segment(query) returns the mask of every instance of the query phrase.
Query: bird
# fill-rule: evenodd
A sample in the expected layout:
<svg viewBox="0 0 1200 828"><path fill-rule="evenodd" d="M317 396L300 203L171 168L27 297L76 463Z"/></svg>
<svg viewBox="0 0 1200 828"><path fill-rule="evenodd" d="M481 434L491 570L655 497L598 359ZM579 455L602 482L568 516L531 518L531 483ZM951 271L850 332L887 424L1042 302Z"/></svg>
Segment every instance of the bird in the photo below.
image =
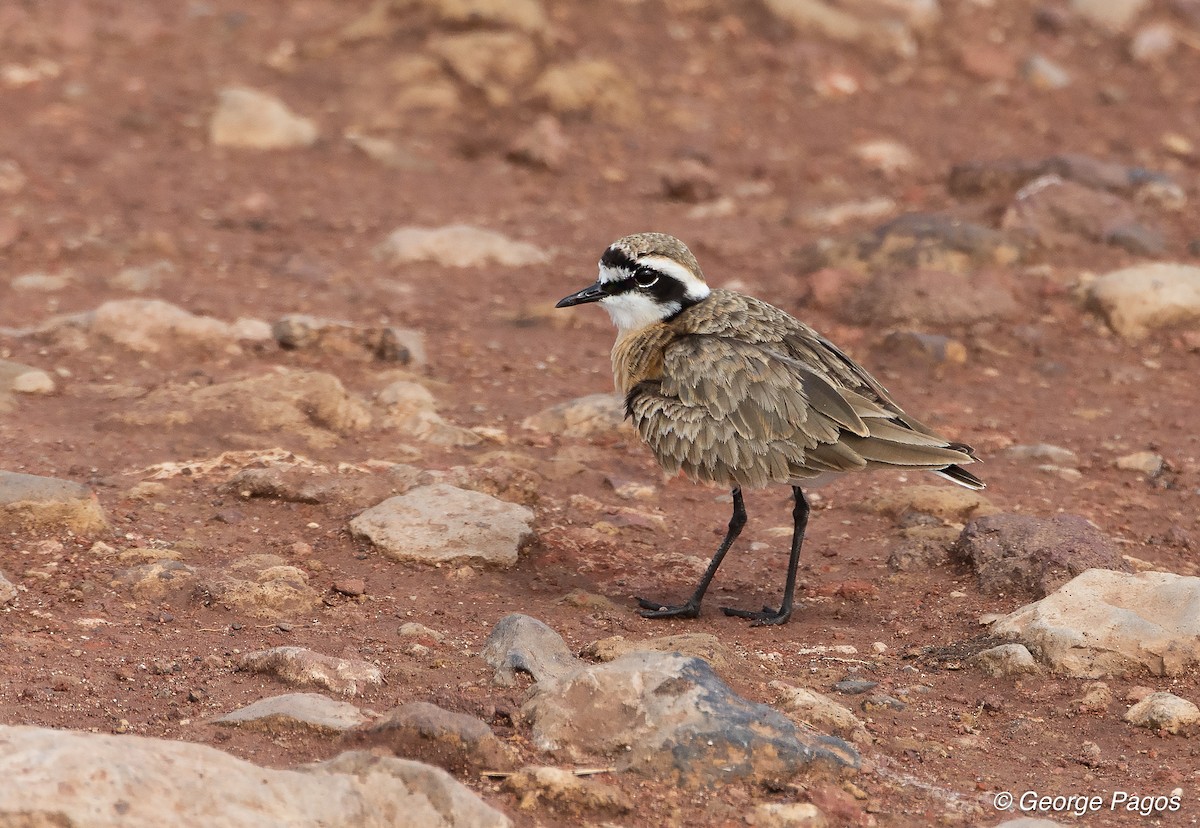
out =
<svg viewBox="0 0 1200 828"><path fill-rule="evenodd" d="M624 412L665 472L730 488L733 507L726 533L689 600L679 605L637 598L643 618L695 618L717 570L748 520L742 490L780 484L791 486L793 530L783 596L777 609L765 605L761 611L722 607L724 614L749 619L753 626L785 624L792 615L797 571L811 507L803 487L826 475L882 468L926 469L969 489L983 489L984 481L962 467L979 459L972 447L946 438L903 411L880 382L815 329L765 301L735 291L710 288L694 255L682 241L668 234L648 232L625 236L606 247L600 259L596 282L556 302L557 309L599 302L618 329L611 356L615 387L624 400Z"/></svg>

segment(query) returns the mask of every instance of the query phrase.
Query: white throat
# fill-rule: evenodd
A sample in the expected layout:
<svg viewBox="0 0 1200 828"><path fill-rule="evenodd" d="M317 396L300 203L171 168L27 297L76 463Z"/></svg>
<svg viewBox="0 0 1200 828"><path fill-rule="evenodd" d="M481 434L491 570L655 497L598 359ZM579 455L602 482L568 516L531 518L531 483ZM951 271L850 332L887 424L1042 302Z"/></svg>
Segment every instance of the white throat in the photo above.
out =
<svg viewBox="0 0 1200 828"><path fill-rule="evenodd" d="M674 315L681 309L681 305L675 301L663 306L651 297L638 293L630 292L602 299L600 303L608 313L621 336L641 329Z"/></svg>

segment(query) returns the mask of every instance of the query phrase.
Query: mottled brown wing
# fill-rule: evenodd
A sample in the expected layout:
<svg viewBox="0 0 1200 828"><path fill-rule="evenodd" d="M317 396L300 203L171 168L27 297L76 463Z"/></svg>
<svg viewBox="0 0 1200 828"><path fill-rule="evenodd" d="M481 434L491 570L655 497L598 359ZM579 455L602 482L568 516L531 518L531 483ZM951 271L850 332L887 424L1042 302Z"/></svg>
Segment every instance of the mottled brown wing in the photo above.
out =
<svg viewBox="0 0 1200 828"><path fill-rule="evenodd" d="M895 419L895 415L861 394L845 391L807 365L761 345L723 336L695 335L677 338L664 350L662 379L641 382L630 392L626 407L641 435L667 471L681 471L693 478L751 487L799 480L830 471L845 472L880 464L932 468L971 460L965 453L949 448L945 440L917 432Z"/></svg>

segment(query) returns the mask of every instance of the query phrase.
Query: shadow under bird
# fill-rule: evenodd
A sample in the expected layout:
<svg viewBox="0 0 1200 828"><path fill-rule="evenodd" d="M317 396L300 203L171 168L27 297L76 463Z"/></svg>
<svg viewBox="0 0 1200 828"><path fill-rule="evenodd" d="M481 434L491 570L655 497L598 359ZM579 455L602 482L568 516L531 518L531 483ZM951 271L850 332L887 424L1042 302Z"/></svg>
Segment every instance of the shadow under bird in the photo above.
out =
<svg viewBox="0 0 1200 828"><path fill-rule="evenodd" d="M597 282L558 301L559 308L599 301L619 330L611 357L616 387L625 398L626 414L665 471L731 487L733 510L727 532L690 599L679 606L638 598L644 617L696 617L712 579L747 520L741 489L777 483L792 486L794 528L783 596L779 608L752 611L722 607L725 614L751 619L754 625L785 624L792 612L797 569L810 509L801 485L821 475L879 468L926 469L970 489L983 489L983 481L961 467L977 459L970 446L946 439L904 412L880 383L830 341L785 312L761 300L731 291L709 288L694 256L680 240L666 234L642 233L621 238L603 251Z"/></svg>

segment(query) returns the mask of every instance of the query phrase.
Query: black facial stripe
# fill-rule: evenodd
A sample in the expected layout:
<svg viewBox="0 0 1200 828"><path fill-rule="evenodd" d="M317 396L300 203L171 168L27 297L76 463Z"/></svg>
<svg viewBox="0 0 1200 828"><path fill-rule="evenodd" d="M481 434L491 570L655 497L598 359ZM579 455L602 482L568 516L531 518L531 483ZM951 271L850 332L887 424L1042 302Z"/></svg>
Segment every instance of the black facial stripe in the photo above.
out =
<svg viewBox="0 0 1200 828"><path fill-rule="evenodd" d="M622 249L611 247L604 252L600 261L601 264L611 269L622 269L628 272L634 271L637 266L636 262L626 253Z"/></svg>

